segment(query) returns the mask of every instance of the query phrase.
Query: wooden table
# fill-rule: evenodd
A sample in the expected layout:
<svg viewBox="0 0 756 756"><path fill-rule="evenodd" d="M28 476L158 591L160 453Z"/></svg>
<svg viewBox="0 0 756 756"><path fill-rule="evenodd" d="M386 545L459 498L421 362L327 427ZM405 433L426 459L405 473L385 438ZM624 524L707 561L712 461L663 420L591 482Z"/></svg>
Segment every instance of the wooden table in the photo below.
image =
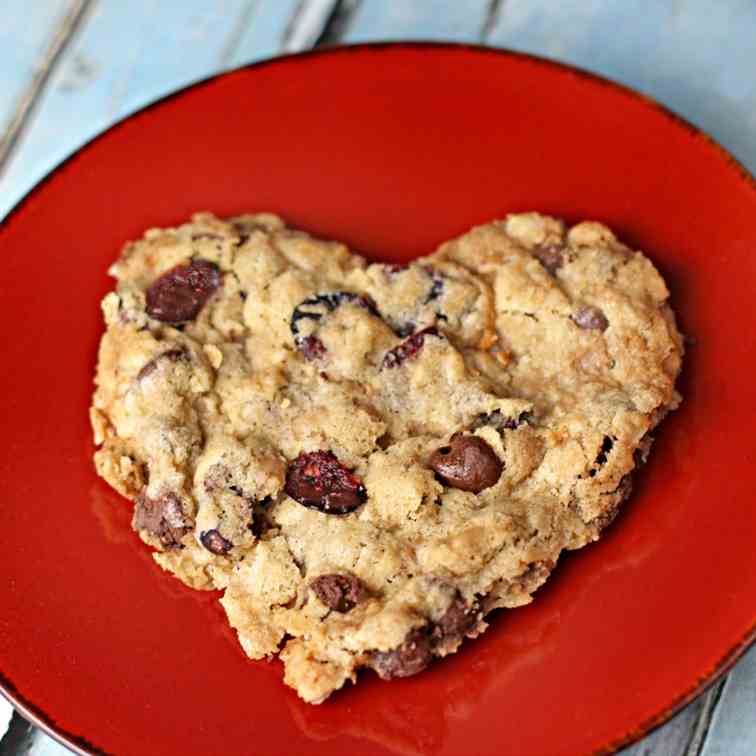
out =
<svg viewBox="0 0 756 756"><path fill-rule="evenodd" d="M171 90L218 71L277 54L328 44L384 39L446 39L483 43L547 56L589 69L648 93L707 131L756 174L756 0L421 0L3 0L0 30L0 218L45 174L85 141L128 113ZM756 647L726 677L660 729L622 753L626 756L753 756L756 752ZM36 756L68 753L64 748L14 714L0 745L0 756L26 751ZM0 734L12 716L10 706L0 697Z"/></svg>

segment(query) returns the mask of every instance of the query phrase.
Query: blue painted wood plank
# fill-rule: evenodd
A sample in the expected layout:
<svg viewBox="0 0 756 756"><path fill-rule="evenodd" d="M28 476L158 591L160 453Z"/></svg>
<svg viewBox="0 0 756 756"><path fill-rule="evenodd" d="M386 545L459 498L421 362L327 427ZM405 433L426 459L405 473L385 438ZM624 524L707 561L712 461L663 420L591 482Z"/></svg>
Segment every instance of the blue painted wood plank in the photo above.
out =
<svg viewBox="0 0 756 756"><path fill-rule="evenodd" d="M734 153L752 171L756 171L756 5L752 0L697 0L637 3L619 0L507 0L488 41L492 44L559 59L607 76L649 94L701 127Z"/></svg>
<svg viewBox="0 0 756 756"><path fill-rule="evenodd" d="M0 179L0 218L36 182L77 147L124 115L164 94L243 60L273 54L280 45L280 37L299 0L153 0L149 2L121 2L114 0L100 0L68 47L35 109L34 120L24 132L6 172ZM23 0L7 0L21 8Z"/></svg>
<svg viewBox="0 0 756 756"><path fill-rule="evenodd" d="M386 2L382 0L362 0L346 30L344 41L351 42L396 39L449 39L458 41L475 42L481 40L489 6L489 0L468 0L464 1L434 0Z"/></svg>
<svg viewBox="0 0 756 756"><path fill-rule="evenodd" d="M702 756L752 756L756 751L756 647L754 647L734 669L725 686L719 706L714 716L708 736L702 752Z"/></svg>
<svg viewBox="0 0 756 756"><path fill-rule="evenodd" d="M35 0L31 2L19 0L5 0L0 28L0 136L4 131L21 95L31 83L35 70L43 58L52 36L64 16L68 6L67 0Z"/></svg>

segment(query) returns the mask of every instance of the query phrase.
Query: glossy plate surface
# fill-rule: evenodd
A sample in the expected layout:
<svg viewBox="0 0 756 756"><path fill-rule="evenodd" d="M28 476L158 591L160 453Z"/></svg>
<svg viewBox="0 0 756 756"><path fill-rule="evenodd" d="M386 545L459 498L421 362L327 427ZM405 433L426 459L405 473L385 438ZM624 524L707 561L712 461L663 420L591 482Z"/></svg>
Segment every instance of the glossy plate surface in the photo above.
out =
<svg viewBox="0 0 756 756"><path fill-rule="evenodd" d="M756 278L756 189L751 179L706 137L638 95L582 73L529 57L457 46L396 45L360 47L282 59L212 79L137 114L94 141L34 190L1 227L0 299L6 317L0 390L3 422L0 485L4 491L0 591L0 671L6 693L76 747L122 754L461 754L571 755L609 749L638 736L689 698L753 639L756 622L756 515L753 480L756 413L754 282ZM160 570L129 526L131 506L95 477L87 412L101 321L98 302L111 285L105 271L124 243L152 225L174 225L199 208L225 214L267 209L318 235L339 238L374 258L399 261L430 252L441 241L509 211L537 209L571 219L598 218L650 255L668 280L682 329L694 338L681 381L685 404L666 421L630 503L601 542L565 559L532 606L497 615L489 633L417 678L384 683L371 674L318 708L305 705L283 684L280 664L246 660L213 595L191 591Z"/></svg>

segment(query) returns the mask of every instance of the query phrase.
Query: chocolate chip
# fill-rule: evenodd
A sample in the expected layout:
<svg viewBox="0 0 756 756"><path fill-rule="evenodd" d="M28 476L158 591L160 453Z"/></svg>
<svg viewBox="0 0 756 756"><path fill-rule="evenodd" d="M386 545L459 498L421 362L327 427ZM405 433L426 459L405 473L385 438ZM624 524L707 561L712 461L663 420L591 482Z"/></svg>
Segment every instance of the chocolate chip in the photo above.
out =
<svg viewBox="0 0 756 756"><path fill-rule="evenodd" d="M556 245L547 245L537 247L533 250L533 254L548 272L552 277L563 264L563 251L561 247Z"/></svg>
<svg viewBox="0 0 756 756"><path fill-rule="evenodd" d="M219 269L213 262L197 258L186 265L177 266L161 276L151 285L146 294L146 309L149 316L157 320L170 323L180 323L193 320L199 313L204 305L221 284L222 277Z"/></svg>
<svg viewBox="0 0 756 756"><path fill-rule="evenodd" d="M211 530L200 533L200 540L203 546L209 551L217 555L225 555L232 548L233 544L228 540L223 537L216 528Z"/></svg>
<svg viewBox="0 0 756 756"><path fill-rule="evenodd" d="M446 484L454 488L477 493L495 484L500 478L503 468L503 464L489 444L480 437L458 433L451 438L450 445L439 448L430 456L429 465Z"/></svg>
<svg viewBox="0 0 756 756"><path fill-rule="evenodd" d="M160 361L165 360L171 363L177 363L181 361L186 361L190 360L189 353L182 347L163 352L157 355L147 362L141 369L137 375L137 381L141 381L156 370Z"/></svg>
<svg viewBox="0 0 756 756"><path fill-rule="evenodd" d="M361 480L355 476L329 451L317 451L307 453L303 452L290 464L287 473L285 491L289 496L305 506L331 514L347 514L361 505L367 499L367 492Z"/></svg>
<svg viewBox="0 0 756 756"><path fill-rule="evenodd" d="M165 547L172 548L180 546L181 538L190 530L190 524L184 513L180 499L173 492L166 492L155 498L149 498L144 491L135 498L135 507L133 519L133 527L138 530L145 530L157 536Z"/></svg>
<svg viewBox="0 0 756 756"><path fill-rule="evenodd" d="M480 608L476 601L469 605L458 593L444 614L434 625L432 635L437 641L449 639L462 639L468 631L472 629L479 619Z"/></svg>
<svg viewBox="0 0 756 756"><path fill-rule="evenodd" d="M258 501L247 499L251 506L250 517L248 525L248 529L253 535L259 538L263 536L273 525L266 515L266 509L273 500L270 496Z"/></svg>
<svg viewBox="0 0 756 756"><path fill-rule="evenodd" d="M357 604L364 599L366 593L363 585L359 579L351 575L339 574L327 574L316 577L309 585L322 602L329 608L342 613L348 612Z"/></svg>
<svg viewBox="0 0 756 756"><path fill-rule="evenodd" d="M573 321L582 329L587 330L599 330L604 331L610 325L602 310L592 306L581 306L572 317Z"/></svg>
<svg viewBox="0 0 756 756"><path fill-rule="evenodd" d="M387 369L392 369L400 366L408 360L415 358L423 346L426 336L439 336L438 331L433 327L429 327L418 332L406 339L400 344L387 352L383 359L381 367Z"/></svg>
<svg viewBox="0 0 756 756"><path fill-rule="evenodd" d="M423 628L410 633L405 640L398 648L385 652L374 652L369 663L382 679L386 680L399 677L407 677L418 673L425 669L432 661L431 639Z"/></svg>

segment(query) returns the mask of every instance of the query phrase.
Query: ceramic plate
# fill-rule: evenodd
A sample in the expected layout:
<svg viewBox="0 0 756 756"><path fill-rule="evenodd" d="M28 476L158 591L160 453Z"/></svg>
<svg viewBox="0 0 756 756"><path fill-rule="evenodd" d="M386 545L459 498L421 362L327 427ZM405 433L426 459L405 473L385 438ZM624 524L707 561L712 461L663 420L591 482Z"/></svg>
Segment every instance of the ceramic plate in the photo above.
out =
<svg viewBox="0 0 756 756"><path fill-rule="evenodd" d="M19 204L0 229L3 347L0 485L4 491L0 564L0 669L4 691L24 711L75 749L123 754L501 754L570 756L612 749L640 736L697 694L753 640L756 626L756 512L753 493L756 411L754 282L756 274L756 188L752 179L710 139L644 97L595 77L532 57L461 46L404 44L355 47L279 59L207 80L134 115L81 149ZM98 302L111 285L105 271L124 243L152 225L175 225L200 208L224 215L266 209L317 235L344 240L373 259L400 261L432 251L439 242L508 212L536 209L572 220L595 217L650 255L668 280L682 329L697 342L689 349L680 386L686 402L663 425L634 496L602 541L564 559L532 606L497 614L488 633L418 677L382 683L372 672L318 708L303 703L282 682L281 664L245 658L214 594L190 591L159 569L129 526L132 506L95 477L87 413L101 322Z"/></svg>

